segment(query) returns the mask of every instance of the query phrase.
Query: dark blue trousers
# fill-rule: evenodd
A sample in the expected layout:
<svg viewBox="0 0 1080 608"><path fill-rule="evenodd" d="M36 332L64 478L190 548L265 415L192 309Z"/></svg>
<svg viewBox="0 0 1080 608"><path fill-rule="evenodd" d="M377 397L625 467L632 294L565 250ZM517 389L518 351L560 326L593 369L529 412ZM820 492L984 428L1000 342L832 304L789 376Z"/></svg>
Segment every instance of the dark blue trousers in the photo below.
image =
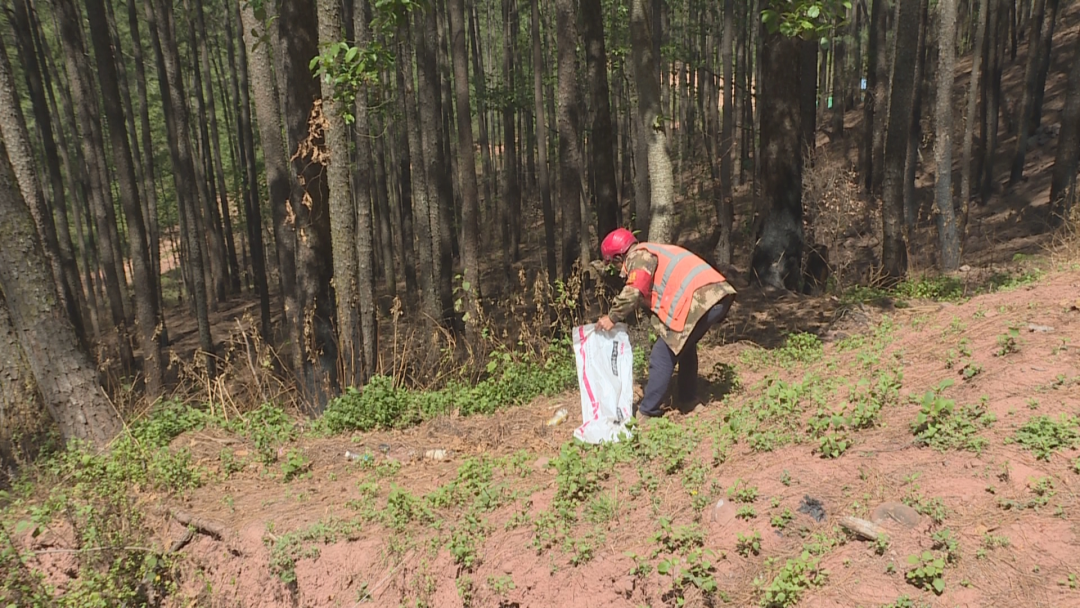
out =
<svg viewBox="0 0 1080 608"><path fill-rule="evenodd" d="M715 305L698 321L688 338L680 354L677 357L663 339L658 339L652 348L649 364L649 377L644 392L644 396L638 407L639 412L645 416L661 416L660 405L666 395L676 365L678 365L677 398L680 402L689 402L696 398L698 367L697 343L712 327L722 321L726 316L734 299L729 297Z"/></svg>

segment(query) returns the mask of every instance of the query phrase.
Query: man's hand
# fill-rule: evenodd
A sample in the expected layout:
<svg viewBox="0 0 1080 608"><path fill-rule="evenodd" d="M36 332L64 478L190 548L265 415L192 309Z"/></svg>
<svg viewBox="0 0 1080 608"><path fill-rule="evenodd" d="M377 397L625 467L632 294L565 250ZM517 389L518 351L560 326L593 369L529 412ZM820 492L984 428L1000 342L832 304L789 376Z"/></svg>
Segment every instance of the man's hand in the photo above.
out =
<svg viewBox="0 0 1080 608"><path fill-rule="evenodd" d="M609 331L614 328L614 324L609 317L605 315L598 320L595 324L598 330L605 331Z"/></svg>

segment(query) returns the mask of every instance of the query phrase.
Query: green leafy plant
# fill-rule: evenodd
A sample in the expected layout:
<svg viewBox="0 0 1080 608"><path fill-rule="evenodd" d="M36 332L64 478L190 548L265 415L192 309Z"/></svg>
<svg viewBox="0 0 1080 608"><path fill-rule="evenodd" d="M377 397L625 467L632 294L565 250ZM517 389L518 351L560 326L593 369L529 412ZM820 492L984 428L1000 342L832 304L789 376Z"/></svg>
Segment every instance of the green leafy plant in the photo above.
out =
<svg viewBox="0 0 1080 608"><path fill-rule="evenodd" d="M760 533L756 530L751 534L745 535L740 532L737 536L736 552L745 557L749 557L750 554L757 555L760 553L762 539Z"/></svg>
<svg viewBox="0 0 1080 608"><path fill-rule="evenodd" d="M1006 442L1016 442L1030 451L1040 460L1048 460L1053 453L1062 449L1068 449L1080 444L1080 434L1076 430L1077 423L1075 417L1067 417L1063 414L1056 420L1044 415L1035 417L1030 420L1018 429L1012 438L1007 439Z"/></svg>
<svg viewBox="0 0 1080 608"><path fill-rule="evenodd" d="M755 585L763 588L763 594L759 605L763 608L790 608L798 604L804 592L812 588L822 586L828 578L828 571L820 568L819 563L819 558L804 550L800 556L796 558L788 559L785 564L766 586L761 578L755 579Z"/></svg>
<svg viewBox="0 0 1080 608"><path fill-rule="evenodd" d="M676 605L681 606L685 604L685 591L690 587L695 587L708 597L716 593L719 588L712 573L716 570L712 562L716 555L709 551L698 548L691 551L684 560L674 557L662 560L657 565L657 572L662 576L670 576L670 591L675 599Z"/></svg>
<svg viewBox="0 0 1080 608"><path fill-rule="evenodd" d="M997 338L998 350L995 352L996 356L1003 357L1013 353L1019 352L1019 329L1014 326L1010 326L1005 334L999 335Z"/></svg>
<svg viewBox="0 0 1080 608"><path fill-rule="evenodd" d="M928 591L932 591L939 596L944 592L946 586L944 580L945 560L930 551L925 551L918 555L912 555L907 558L908 564L914 566L905 573L905 578L910 584Z"/></svg>

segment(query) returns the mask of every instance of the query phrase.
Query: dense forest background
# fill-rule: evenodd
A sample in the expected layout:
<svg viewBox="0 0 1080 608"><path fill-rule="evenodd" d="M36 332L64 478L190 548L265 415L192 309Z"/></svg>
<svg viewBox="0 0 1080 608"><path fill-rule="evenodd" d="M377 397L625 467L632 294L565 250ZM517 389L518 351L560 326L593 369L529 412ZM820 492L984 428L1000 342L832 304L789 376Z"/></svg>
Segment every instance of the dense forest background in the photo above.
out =
<svg viewBox="0 0 1080 608"><path fill-rule="evenodd" d="M0 419L5 458L13 458L22 439L44 429L103 444L158 397L180 393L239 408L286 397L316 414L348 387L361 388L375 375L418 386L480 379L506 360L540 356L618 280L595 262L599 239L616 226L632 227L642 239L683 243L744 285L761 285L769 294L839 292L856 285L891 288L913 271L955 271L985 246L973 236L990 200L1005 199L1028 233L1046 233L1063 223L1075 201L1080 121L1080 36L1062 39L1068 0L767 0L707 2L696 0L375 0L145 0L4 0L0 52L0 291Z"/></svg>

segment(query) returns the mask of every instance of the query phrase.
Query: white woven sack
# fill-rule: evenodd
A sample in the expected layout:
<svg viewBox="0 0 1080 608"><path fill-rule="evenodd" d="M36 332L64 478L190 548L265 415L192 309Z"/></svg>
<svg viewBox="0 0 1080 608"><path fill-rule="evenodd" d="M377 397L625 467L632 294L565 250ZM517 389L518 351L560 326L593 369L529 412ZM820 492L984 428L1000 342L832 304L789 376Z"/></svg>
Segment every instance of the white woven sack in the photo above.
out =
<svg viewBox="0 0 1080 608"><path fill-rule="evenodd" d="M592 324L576 327L573 331L573 347L577 364L583 423L574 432L574 438L593 444L609 441L618 441L620 433L627 432L626 425L632 417L633 383L633 354L625 324L619 323L610 331L600 331Z"/></svg>

